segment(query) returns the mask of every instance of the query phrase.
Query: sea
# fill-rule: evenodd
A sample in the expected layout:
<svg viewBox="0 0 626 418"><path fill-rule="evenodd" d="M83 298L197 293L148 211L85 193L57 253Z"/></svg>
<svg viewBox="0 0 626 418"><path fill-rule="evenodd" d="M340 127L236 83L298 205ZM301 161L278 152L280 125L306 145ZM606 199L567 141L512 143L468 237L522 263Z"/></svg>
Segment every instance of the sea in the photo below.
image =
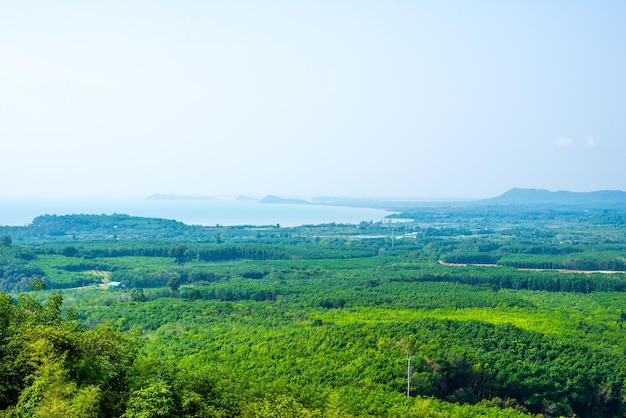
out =
<svg viewBox="0 0 626 418"><path fill-rule="evenodd" d="M154 199L133 198L99 199L0 199L0 226L24 226L32 223L33 219L42 215L98 214L125 214L133 216L173 219L189 225L222 226L252 225L257 226L277 225L288 227L334 223L343 224L357 224L363 221L379 222L392 213L381 209L302 204L264 203L225 198L217 199Z"/></svg>

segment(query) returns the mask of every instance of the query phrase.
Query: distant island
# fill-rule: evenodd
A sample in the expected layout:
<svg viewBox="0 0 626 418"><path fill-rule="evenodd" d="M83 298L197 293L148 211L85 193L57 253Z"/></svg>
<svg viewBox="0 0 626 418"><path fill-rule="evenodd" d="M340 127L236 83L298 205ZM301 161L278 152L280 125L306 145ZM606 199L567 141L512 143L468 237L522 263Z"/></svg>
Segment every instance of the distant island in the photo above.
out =
<svg viewBox="0 0 626 418"><path fill-rule="evenodd" d="M187 195L165 194L152 194L145 199L150 200L218 200L214 197L210 196L195 196Z"/></svg>
<svg viewBox="0 0 626 418"><path fill-rule="evenodd" d="M272 195L268 195L259 201L259 203L270 204L310 204L312 203L303 199L283 198Z"/></svg>

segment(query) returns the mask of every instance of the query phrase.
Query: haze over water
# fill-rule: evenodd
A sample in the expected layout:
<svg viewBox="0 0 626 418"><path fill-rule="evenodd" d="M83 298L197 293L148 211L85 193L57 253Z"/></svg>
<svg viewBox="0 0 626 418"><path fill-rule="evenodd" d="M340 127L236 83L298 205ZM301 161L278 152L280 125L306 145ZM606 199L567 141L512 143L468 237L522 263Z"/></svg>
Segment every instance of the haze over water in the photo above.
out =
<svg viewBox="0 0 626 418"><path fill-rule="evenodd" d="M41 215L96 214L124 214L136 216L172 219L192 225L214 226L218 224L223 226L242 225L265 225L298 226L307 224L338 223L358 223L362 221L380 221L391 212L378 209L316 205L282 204L262 204L255 201L221 200L158 200L136 199L90 199L86 200L54 199L5 199L0 206L0 226L18 226L30 224L34 218Z"/></svg>

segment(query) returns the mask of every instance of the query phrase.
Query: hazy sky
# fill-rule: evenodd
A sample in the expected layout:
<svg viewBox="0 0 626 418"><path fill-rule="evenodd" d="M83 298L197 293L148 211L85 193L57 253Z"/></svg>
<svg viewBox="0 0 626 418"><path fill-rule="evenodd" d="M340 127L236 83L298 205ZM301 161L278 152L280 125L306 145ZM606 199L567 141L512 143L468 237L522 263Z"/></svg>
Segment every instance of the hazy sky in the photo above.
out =
<svg viewBox="0 0 626 418"><path fill-rule="evenodd" d="M626 188L626 1L411 1L407 0L197 1L116 0L110 1L0 1L0 196L130 197L161 193L208 195L234 195L420 197L492 197L516 186L578 191Z"/></svg>

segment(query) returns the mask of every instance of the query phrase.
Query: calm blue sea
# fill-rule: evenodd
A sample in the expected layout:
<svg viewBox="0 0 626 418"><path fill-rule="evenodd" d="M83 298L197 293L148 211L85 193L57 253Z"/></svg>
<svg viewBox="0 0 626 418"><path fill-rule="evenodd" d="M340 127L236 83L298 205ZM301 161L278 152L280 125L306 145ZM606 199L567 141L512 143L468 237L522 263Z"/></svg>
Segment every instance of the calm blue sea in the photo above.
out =
<svg viewBox="0 0 626 418"><path fill-rule="evenodd" d="M391 212L377 209L313 205L275 204L263 204L252 201L239 201L234 199L200 200L100 199L96 200L38 199L0 199L0 226L20 226L30 224L35 217L46 214L62 215L75 214L125 214L136 216L172 219L191 225L214 226L218 224L223 226L242 225L265 225L298 226L307 224L338 223L358 223L362 221L380 221Z"/></svg>

